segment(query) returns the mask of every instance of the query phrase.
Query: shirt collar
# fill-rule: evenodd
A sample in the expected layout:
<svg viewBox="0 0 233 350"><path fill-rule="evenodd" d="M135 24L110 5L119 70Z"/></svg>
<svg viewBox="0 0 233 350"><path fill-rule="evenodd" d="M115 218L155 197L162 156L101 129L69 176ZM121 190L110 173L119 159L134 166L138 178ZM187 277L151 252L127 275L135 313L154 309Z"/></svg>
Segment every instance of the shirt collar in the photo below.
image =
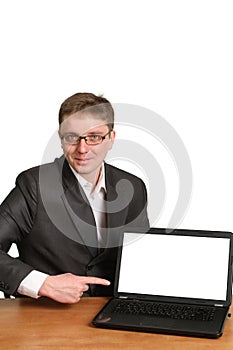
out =
<svg viewBox="0 0 233 350"><path fill-rule="evenodd" d="M72 171L80 184L83 188L89 188L91 192L92 192L96 191L97 193L103 188L105 191L106 192L105 172L105 166L103 161L101 168L100 178L99 178L97 183L95 187L93 188L92 189L93 185L85 179L78 173L73 168L69 163L69 165Z"/></svg>

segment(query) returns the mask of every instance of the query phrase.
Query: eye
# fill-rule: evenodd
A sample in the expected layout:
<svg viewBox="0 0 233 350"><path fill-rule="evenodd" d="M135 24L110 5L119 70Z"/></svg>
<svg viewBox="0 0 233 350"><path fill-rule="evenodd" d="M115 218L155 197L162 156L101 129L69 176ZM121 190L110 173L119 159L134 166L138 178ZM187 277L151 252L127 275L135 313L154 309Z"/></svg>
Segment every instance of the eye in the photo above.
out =
<svg viewBox="0 0 233 350"><path fill-rule="evenodd" d="M95 134L91 135L88 135L87 137L89 141L93 141L94 142L99 141L102 137L100 135L96 135Z"/></svg>
<svg viewBox="0 0 233 350"><path fill-rule="evenodd" d="M77 141L79 137L75 134L67 134L63 137L66 143L67 142L72 142L70 143L75 142Z"/></svg>

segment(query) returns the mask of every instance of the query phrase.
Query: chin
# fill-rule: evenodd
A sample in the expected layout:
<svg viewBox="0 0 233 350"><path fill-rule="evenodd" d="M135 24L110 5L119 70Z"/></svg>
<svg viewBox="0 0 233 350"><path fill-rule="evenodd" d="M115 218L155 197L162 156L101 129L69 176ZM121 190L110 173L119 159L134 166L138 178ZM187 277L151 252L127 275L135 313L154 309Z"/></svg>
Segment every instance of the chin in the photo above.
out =
<svg viewBox="0 0 233 350"><path fill-rule="evenodd" d="M87 174L91 171L86 166L74 163L72 165L76 172L80 174Z"/></svg>

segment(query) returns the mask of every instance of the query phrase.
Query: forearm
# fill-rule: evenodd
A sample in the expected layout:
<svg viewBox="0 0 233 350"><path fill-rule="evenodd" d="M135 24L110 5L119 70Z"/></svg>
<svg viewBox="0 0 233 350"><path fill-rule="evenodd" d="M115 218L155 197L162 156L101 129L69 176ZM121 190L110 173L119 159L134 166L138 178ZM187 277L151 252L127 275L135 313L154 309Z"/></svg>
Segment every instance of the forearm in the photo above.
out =
<svg viewBox="0 0 233 350"><path fill-rule="evenodd" d="M0 291L10 295L14 295L16 293L19 286L21 282L33 269L32 267L15 258L13 258L6 253L0 250Z"/></svg>

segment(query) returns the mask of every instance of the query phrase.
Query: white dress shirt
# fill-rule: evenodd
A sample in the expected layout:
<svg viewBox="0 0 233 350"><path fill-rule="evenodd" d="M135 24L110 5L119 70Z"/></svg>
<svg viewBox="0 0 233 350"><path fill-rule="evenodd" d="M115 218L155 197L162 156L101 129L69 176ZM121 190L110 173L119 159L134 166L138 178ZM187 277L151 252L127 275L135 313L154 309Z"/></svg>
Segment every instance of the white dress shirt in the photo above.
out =
<svg viewBox="0 0 233 350"><path fill-rule="evenodd" d="M104 163L103 163L98 181L95 186L87 181L81 176L71 167L70 167L83 189L93 211L94 217L96 222L97 234L98 245L99 249L106 247L106 210L106 204L105 199L106 191L105 174ZM36 270L33 270L24 278L18 288L18 293L34 298L39 298L38 293L41 287L45 280L49 275Z"/></svg>
<svg viewBox="0 0 233 350"><path fill-rule="evenodd" d="M106 191L105 177L104 164L103 164L101 169L100 176L96 185L95 186L87 181L81 176L71 168L83 189L92 209L96 223L97 235L98 246L100 249L106 247L106 203L105 199Z"/></svg>

